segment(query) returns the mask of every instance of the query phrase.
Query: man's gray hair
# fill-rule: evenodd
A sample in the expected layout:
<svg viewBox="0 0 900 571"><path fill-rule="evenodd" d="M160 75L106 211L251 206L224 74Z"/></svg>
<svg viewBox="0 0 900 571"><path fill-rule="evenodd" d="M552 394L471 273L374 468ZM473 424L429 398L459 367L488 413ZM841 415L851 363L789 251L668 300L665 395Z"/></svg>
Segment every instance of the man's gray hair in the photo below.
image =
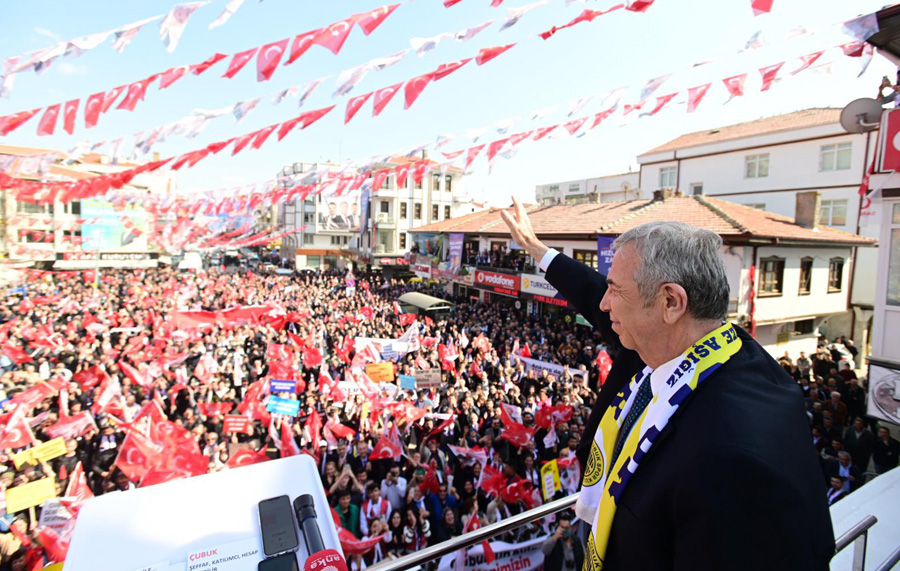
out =
<svg viewBox="0 0 900 571"><path fill-rule="evenodd" d="M684 288L688 299L688 312L696 319L724 319L727 314L730 293L724 259L721 253L722 240L719 235L709 230L693 227L680 222L650 222L631 229L619 236L611 246L617 251L629 243L634 247L639 259L639 265L634 277L645 307L651 304L661 286L666 283L675 283Z"/></svg>

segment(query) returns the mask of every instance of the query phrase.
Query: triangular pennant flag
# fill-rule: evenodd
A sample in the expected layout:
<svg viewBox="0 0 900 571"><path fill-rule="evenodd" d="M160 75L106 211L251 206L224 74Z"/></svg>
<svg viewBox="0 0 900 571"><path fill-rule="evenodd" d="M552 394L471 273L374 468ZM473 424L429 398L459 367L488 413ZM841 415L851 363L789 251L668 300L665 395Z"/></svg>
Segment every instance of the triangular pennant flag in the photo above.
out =
<svg viewBox="0 0 900 571"><path fill-rule="evenodd" d="M210 3L210 1L205 1L201 2L193 2L175 5L159 25L161 38L167 47L167 52L172 53L176 48L190 17L195 10Z"/></svg>
<svg viewBox="0 0 900 571"><path fill-rule="evenodd" d="M259 149L265 142L272 133L279 125L271 125L257 131L251 146L255 149Z"/></svg>
<svg viewBox="0 0 900 571"><path fill-rule="evenodd" d="M279 63L287 47L290 38L288 38L262 46L259 50L257 57L257 81L265 81L269 80Z"/></svg>
<svg viewBox="0 0 900 571"><path fill-rule="evenodd" d="M472 147L467 150L466 161L464 169L464 172L468 172L472 163L481 151L485 146L485 143L477 146Z"/></svg>
<svg viewBox="0 0 900 571"><path fill-rule="evenodd" d="M657 97L657 102L653 110L648 113L647 112L647 116L652 116L659 112L665 105L669 103L672 99L678 95L678 91L674 93Z"/></svg>
<svg viewBox="0 0 900 571"><path fill-rule="evenodd" d="M708 91L711 87L711 83L706 84L690 88L689 87L688 94L687 113L693 113Z"/></svg>
<svg viewBox="0 0 900 571"><path fill-rule="evenodd" d="M373 91L353 98L348 101L345 112L345 119L344 123L347 124L355 115L359 110L373 94Z"/></svg>
<svg viewBox="0 0 900 571"><path fill-rule="evenodd" d="M208 29L211 30L224 24L234 15L244 2L246 0L229 0L224 9L217 18L213 22L209 24Z"/></svg>
<svg viewBox="0 0 900 571"><path fill-rule="evenodd" d="M69 135L73 134L77 112L78 107L80 100L77 99L66 102L64 110L64 117L63 128Z"/></svg>
<svg viewBox="0 0 900 571"><path fill-rule="evenodd" d="M128 111L133 111L139 101L143 101L148 86L159 76L154 75L140 81L133 83L128 86L128 90L125 96L116 108L119 109L124 109Z"/></svg>
<svg viewBox="0 0 900 571"><path fill-rule="evenodd" d="M0 117L0 136L5 136L14 131L33 117L42 109L40 107L32 110L21 112L11 115Z"/></svg>
<svg viewBox="0 0 900 571"><path fill-rule="evenodd" d="M353 15L351 18L360 28L367 37L370 34L392 13L401 5L399 4L386 5L368 12Z"/></svg>
<svg viewBox="0 0 900 571"><path fill-rule="evenodd" d="M56 104L46 108L46 109L40 120L37 131L37 135L44 136L53 135L61 106L60 104Z"/></svg>
<svg viewBox="0 0 900 571"><path fill-rule="evenodd" d="M548 135L560 125L554 125L549 127L539 128L535 131L535 135L532 141L537 141L543 138Z"/></svg>
<svg viewBox="0 0 900 571"><path fill-rule="evenodd" d="M763 14L768 13L772 10L773 0L751 0L751 6L755 17Z"/></svg>
<svg viewBox="0 0 900 571"><path fill-rule="evenodd" d="M778 72L784 64L784 61L779 63L775 64L759 69L759 71L762 77L762 84L761 91L765 91L769 90L776 77Z"/></svg>
<svg viewBox="0 0 900 571"><path fill-rule="evenodd" d="M311 46L316 37L323 31L321 28L295 36L291 43L290 52L289 56L284 65L288 65L292 63L306 52Z"/></svg>
<svg viewBox="0 0 900 571"><path fill-rule="evenodd" d="M187 73L189 66L179 66L171 68L160 75L160 82L159 89L161 90L166 88L173 84L177 80Z"/></svg>
<svg viewBox="0 0 900 571"><path fill-rule="evenodd" d="M404 109L409 109L410 107L421 94L427 85L432 79L432 75L429 73L413 78L406 83L404 91L405 97Z"/></svg>
<svg viewBox="0 0 900 571"><path fill-rule="evenodd" d="M568 122L563 125L564 129L569 132L569 134L574 136L577 131L582 127L587 120L587 117L584 117Z"/></svg>
<svg viewBox="0 0 900 571"><path fill-rule="evenodd" d="M824 51L820 51L809 54L800 57L801 62L800 66L789 75L793 76L807 69L813 65L824 53Z"/></svg>
<svg viewBox="0 0 900 571"><path fill-rule="evenodd" d="M352 17L344 20L334 23L325 28L311 40L312 42L328 49L336 55L340 52L352 28L353 24Z"/></svg>
<svg viewBox="0 0 900 571"><path fill-rule="evenodd" d="M722 80L726 88L731 96L729 100L735 97L742 96L744 95L744 85L747 75L746 73L726 78Z"/></svg>
<svg viewBox="0 0 900 571"><path fill-rule="evenodd" d="M602 112L596 114L592 123L590 130L595 128L612 114L617 109L614 107Z"/></svg>
<svg viewBox="0 0 900 571"><path fill-rule="evenodd" d="M377 117L401 88L404 82L401 82L394 85L380 89L374 92L373 107L373 117Z"/></svg>
<svg viewBox="0 0 900 571"><path fill-rule="evenodd" d="M232 78L249 62L259 49L258 47L254 47L254 48L234 54L228 68L222 77Z"/></svg>
<svg viewBox="0 0 900 571"><path fill-rule="evenodd" d="M456 62L445 64L441 64L436 70L431 73L432 79L436 81L443 78L457 70L473 59L471 58L466 58Z"/></svg>
<svg viewBox="0 0 900 571"><path fill-rule="evenodd" d="M483 48L479 51L475 59L477 65L480 66L495 58L516 45L515 43L506 45Z"/></svg>
<svg viewBox="0 0 900 571"><path fill-rule="evenodd" d="M233 156L240 152L251 142L258 132L253 132L236 138L235 139L232 155Z"/></svg>
<svg viewBox="0 0 900 571"><path fill-rule="evenodd" d="M199 76L211 67L220 61L228 57L226 54L217 53L212 56L206 60L199 64L195 64L190 67L191 71L194 75Z"/></svg>

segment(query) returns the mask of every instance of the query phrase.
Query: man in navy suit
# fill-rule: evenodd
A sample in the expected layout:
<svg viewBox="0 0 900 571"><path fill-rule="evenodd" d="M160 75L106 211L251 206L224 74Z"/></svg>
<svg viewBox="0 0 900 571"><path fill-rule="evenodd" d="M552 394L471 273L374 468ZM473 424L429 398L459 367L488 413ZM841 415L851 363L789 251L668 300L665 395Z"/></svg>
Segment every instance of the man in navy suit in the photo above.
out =
<svg viewBox="0 0 900 571"><path fill-rule="evenodd" d="M545 269L547 280L601 332L607 344L619 348L609 375L597 399L577 454L585 472L578 508L580 518L592 524L584 570L826 570L834 551L834 538L820 470L811 441L800 388L761 346L743 330L724 321L730 296L719 235L678 223L651 223L631 229L617 239L611 271L606 277L539 242L524 207L514 200L514 210L502 213L514 239ZM711 364L706 347L726 346L733 350ZM613 438L595 443L595 433L607 429ZM694 374L694 384L683 382Z"/></svg>

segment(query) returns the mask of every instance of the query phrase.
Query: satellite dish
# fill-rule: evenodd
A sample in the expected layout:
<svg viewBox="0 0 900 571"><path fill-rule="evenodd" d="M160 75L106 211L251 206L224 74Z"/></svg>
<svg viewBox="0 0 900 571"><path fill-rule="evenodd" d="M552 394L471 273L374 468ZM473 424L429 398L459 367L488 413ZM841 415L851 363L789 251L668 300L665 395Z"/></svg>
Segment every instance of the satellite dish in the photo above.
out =
<svg viewBox="0 0 900 571"><path fill-rule="evenodd" d="M852 133L862 133L871 131L878 127L881 119L882 107L875 99L865 98L860 98L850 103L841 111L840 122L845 131Z"/></svg>

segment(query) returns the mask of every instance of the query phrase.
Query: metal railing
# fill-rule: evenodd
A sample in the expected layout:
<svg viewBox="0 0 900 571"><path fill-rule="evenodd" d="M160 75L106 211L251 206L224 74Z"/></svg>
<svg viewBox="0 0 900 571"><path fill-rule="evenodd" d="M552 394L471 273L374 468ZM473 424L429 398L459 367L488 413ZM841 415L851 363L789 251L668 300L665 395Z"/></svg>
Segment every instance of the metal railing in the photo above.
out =
<svg viewBox="0 0 900 571"><path fill-rule="evenodd" d="M394 560L386 560L368 568L369 571L399 571L409 569L430 561L437 561L443 556L461 549L467 548L506 532L513 530L555 513L571 507L576 503L578 493L557 500L467 533Z"/></svg>
<svg viewBox="0 0 900 571"><path fill-rule="evenodd" d="M840 552L852 543L854 544L852 571L865 571L865 565L866 550L868 530L878 521L876 517L872 515L868 515L835 540L835 554Z"/></svg>
<svg viewBox="0 0 900 571"><path fill-rule="evenodd" d="M380 562L368 568L371 571L404 571L431 561L436 561L445 555L467 548L506 532L513 530L573 506L578 497L576 493L492 524L399 558ZM874 515L868 515L840 536L835 543L835 555L852 544L854 545L852 571L864 571L868 530L879 521ZM900 546L875 570L879 571L890 571L900 560Z"/></svg>

